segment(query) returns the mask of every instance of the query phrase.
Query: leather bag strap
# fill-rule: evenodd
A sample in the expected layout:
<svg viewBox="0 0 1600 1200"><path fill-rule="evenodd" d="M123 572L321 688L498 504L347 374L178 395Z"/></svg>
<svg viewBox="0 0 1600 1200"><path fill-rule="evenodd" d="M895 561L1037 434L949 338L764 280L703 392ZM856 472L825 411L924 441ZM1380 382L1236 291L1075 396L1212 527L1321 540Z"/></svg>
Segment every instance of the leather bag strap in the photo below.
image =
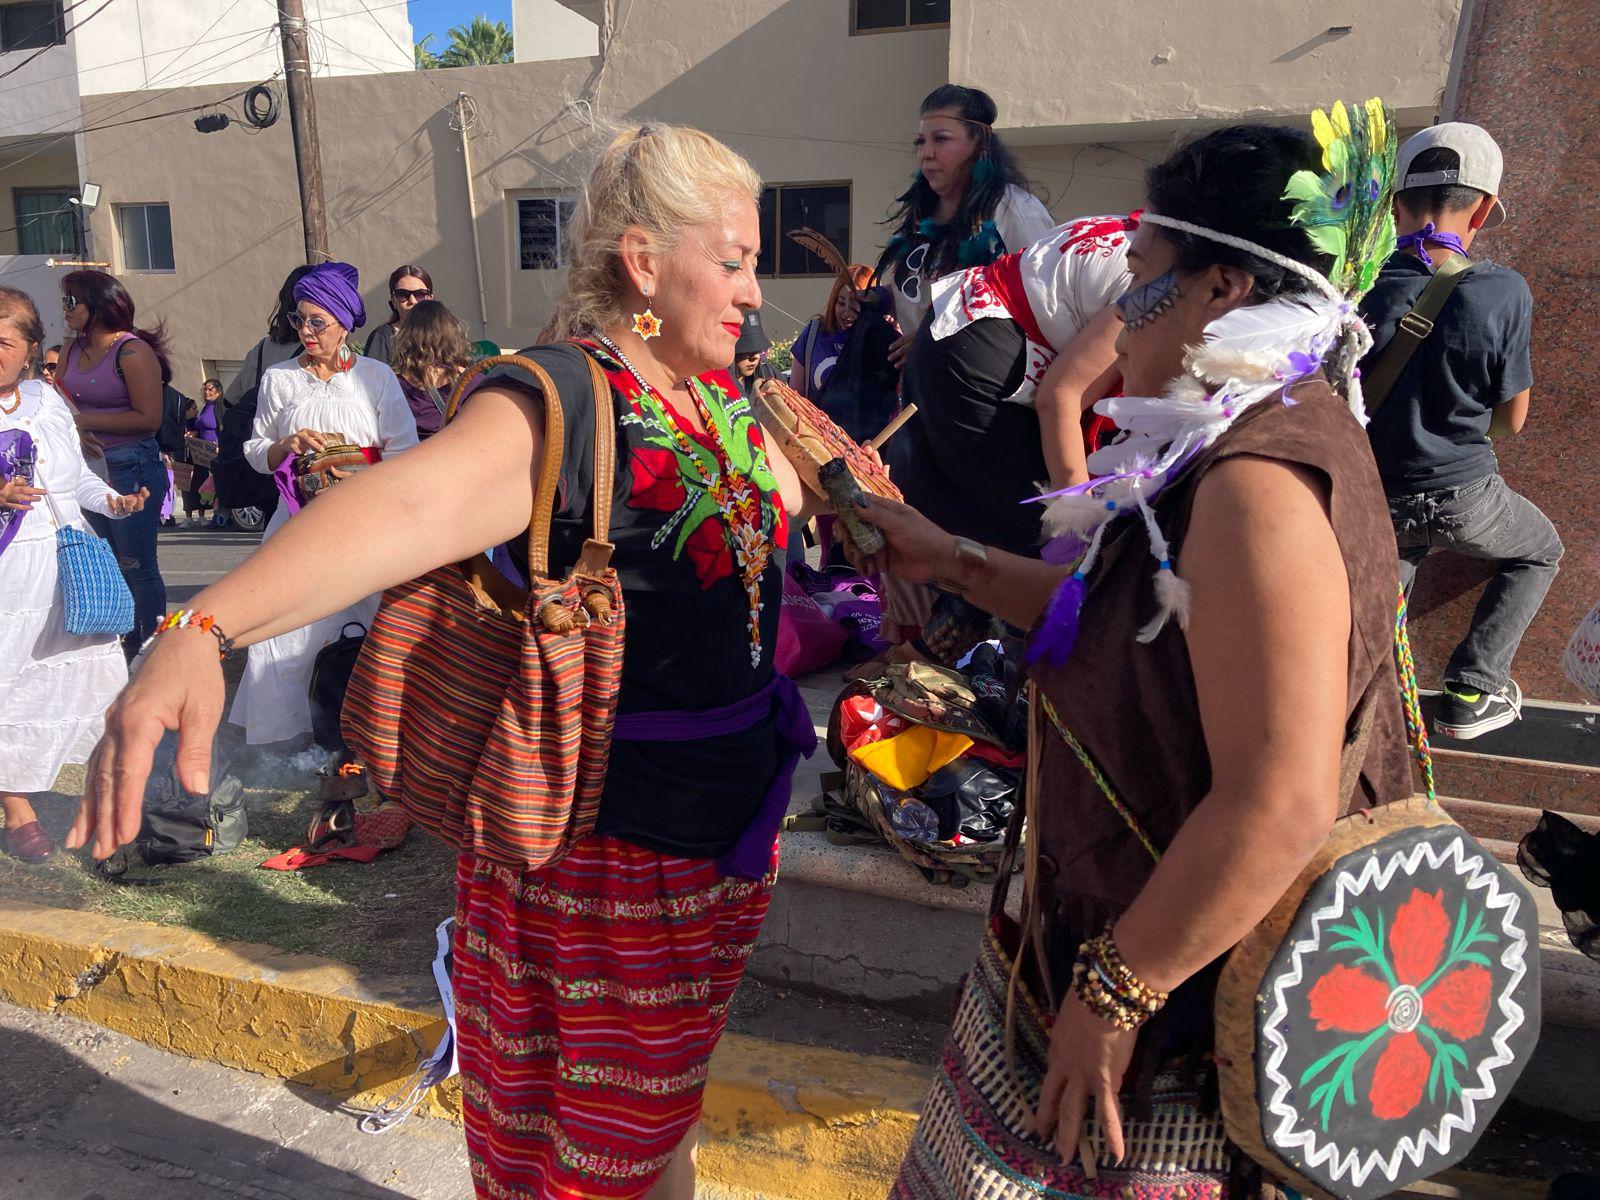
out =
<svg viewBox="0 0 1600 1200"><path fill-rule="evenodd" d="M544 438L539 481L533 501L529 530L527 557L530 581L548 578L550 534L556 500L564 445L564 418L559 394L554 382L546 370L532 359L518 355L497 355L484 358L470 366L453 389L446 422L455 417L472 381L498 366L512 366L531 376L542 397L545 421Z"/></svg>
<svg viewBox="0 0 1600 1200"><path fill-rule="evenodd" d="M1370 371L1363 374L1362 389L1369 420L1383 407L1399 377L1416 351L1433 330L1435 321L1462 278L1475 264L1464 256L1454 255L1438 267L1411 310L1400 319L1392 339Z"/></svg>
<svg viewBox="0 0 1600 1200"><path fill-rule="evenodd" d="M580 349L589 372L593 396L595 424L593 517L593 541L609 546L609 530L615 482L616 454L616 417L610 384L604 370L593 355Z"/></svg>

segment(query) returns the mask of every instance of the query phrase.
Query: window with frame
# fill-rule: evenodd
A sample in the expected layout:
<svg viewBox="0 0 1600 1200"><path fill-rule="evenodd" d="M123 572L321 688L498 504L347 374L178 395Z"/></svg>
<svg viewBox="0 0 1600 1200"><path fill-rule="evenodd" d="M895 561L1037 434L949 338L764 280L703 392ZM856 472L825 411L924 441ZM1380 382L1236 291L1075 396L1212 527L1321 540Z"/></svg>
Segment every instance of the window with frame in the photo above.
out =
<svg viewBox="0 0 1600 1200"><path fill-rule="evenodd" d="M565 268L565 245L567 228L577 208L578 200L576 196L554 196L522 197L517 199L517 239L519 268L523 270L552 270Z"/></svg>
<svg viewBox="0 0 1600 1200"><path fill-rule="evenodd" d="M45 188L13 188L13 207L19 254L32 255L49 255L72 254L77 252L76 212L68 202L76 195L73 189Z"/></svg>
<svg viewBox="0 0 1600 1200"><path fill-rule="evenodd" d="M120 238L123 270L131 271L171 271L175 269L169 205L164 203L119 205L114 208Z"/></svg>
<svg viewBox="0 0 1600 1200"><path fill-rule="evenodd" d="M882 32L932 27L949 26L951 17L951 0L852 0L852 34Z"/></svg>
<svg viewBox="0 0 1600 1200"><path fill-rule="evenodd" d="M7 3L0 6L0 52L41 48L65 43L64 9L61 0L25 0L20 3Z"/></svg>
<svg viewBox="0 0 1600 1200"><path fill-rule="evenodd" d="M829 239L847 262L851 259L850 238L851 185L846 183L775 184L764 188L759 205L761 250L756 269L758 275L780 278L831 277L836 273L822 259L787 238L787 231L809 226Z"/></svg>

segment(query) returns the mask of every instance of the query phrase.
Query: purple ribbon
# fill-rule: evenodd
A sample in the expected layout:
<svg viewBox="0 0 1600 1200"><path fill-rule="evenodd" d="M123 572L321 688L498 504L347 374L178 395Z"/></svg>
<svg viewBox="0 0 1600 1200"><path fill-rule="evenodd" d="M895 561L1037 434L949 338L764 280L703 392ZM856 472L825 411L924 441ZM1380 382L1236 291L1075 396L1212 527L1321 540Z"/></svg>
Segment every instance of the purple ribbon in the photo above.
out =
<svg viewBox="0 0 1600 1200"><path fill-rule="evenodd" d="M1428 252L1427 243L1431 241L1464 257L1468 256L1459 236L1448 232L1437 232L1434 222L1429 222L1421 229L1397 238L1396 250L1416 250L1423 263L1431 268L1435 265Z"/></svg>
<svg viewBox="0 0 1600 1200"><path fill-rule="evenodd" d="M23 430L0 430L0 483L20 477L30 484L34 484L35 446L31 434ZM28 509L0 509L0 555L4 552L16 535Z"/></svg>
<svg viewBox="0 0 1600 1200"><path fill-rule="evenodd" d="M296 489L294 468L296 455L291 454L286 456L280 464L273 472L273 480L286 511L291 517L297 514L302 507Z"/></svg>
<svg viewBox="0 0 1600 1200"><path fill-rule="evenodd" d="M713 710L619 714L612 737L619 741L690 741L733 734L749 729L775 714L776 733L783 747L778 769L751 822L719 864L724 874L752 880L764 878L770 869L773 844L788 807L795 769L801 757L808 757L816 750L817 738L811 716L794 681L785 676L776 674L769 684L741 701Z"/></svg>

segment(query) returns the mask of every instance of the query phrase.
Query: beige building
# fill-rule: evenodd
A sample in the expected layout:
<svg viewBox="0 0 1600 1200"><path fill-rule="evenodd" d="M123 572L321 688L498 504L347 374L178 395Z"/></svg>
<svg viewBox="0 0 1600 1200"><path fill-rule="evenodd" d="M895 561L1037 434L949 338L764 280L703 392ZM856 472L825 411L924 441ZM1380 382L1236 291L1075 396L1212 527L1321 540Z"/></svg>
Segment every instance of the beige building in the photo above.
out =
<svg viewBox="0 0 1600 1200"><path fill-rule="evenodd" d="M561 279L559 228L607 122L655 119L696 125L718 134L752 160L772 187L764 211L766 324L776 337L791 333L821 306L829 281L780 231L807 223L833 234L853 261L873 262L885 238L884 216L915 170L911 145L920 98L947 79L986 88L1000 103L1001 129L1057 217L1126 209L1139 203L1141 171L1179 135L1237 117L1300 120L1315 104L1382 94L1412 127L1437 116L1450 83L1461 3L1438 0L1402 7L1361 0L1326 6L1269 0L1159 0L1131 20L1120 10L1068 0L705 0L570 0L552 22L554 0L516 0L518 62L496 67L318 79L316 86L333 253L360 267L373 324L387 311L381 291L391 267L412 260L431 270L438 294L479 334L506 346L526 344L546 322ZM126 128L85 135L84 168L103 188L92 226L94 250L127 279L142 312L167 320L183 386L230 369L261 332L280 279L301 257L300 210L287 120L253 136L234 129L204 136L184 117L136 126L137 150ZM118 216L138 206L165 206L171 234L171 266L141 269ZM163 103L200 103L220 89L176 90ZM588 44L590 25L597 53L583 57L541 57ZM465 134L454 117L458 93L470 96Z"/></svg>

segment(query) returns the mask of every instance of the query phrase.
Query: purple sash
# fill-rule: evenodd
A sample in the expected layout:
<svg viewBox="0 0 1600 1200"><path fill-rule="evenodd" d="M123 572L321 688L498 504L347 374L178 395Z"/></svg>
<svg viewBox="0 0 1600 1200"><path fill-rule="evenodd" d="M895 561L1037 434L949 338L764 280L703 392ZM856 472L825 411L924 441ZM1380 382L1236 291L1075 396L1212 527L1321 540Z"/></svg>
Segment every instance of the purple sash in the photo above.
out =
<svg viewBox="0 0 1600 1200"><path fill-rule="evenodd" d="M35 446L31 434L22 430L0 430L0 483L20 476L31 484L34 480ZM0 509L0 554L4 553L15 536L28 509Z"/></svg>
<svg viewBox="0 0 1600 1200"><path fill-rule="evenodd" d="M750 824L719 864L724 874L747 879L762 879L770 868L772 847L788 807L795 769L801 756L809 757L816 749L817 739L813 722L794 681L785 676L776 674L770 684L743 700L714 710L619 714L612 737L626 741L686 741L726 735L749 729L775 714L777 735L784 748L778 769Z"/></svg>

